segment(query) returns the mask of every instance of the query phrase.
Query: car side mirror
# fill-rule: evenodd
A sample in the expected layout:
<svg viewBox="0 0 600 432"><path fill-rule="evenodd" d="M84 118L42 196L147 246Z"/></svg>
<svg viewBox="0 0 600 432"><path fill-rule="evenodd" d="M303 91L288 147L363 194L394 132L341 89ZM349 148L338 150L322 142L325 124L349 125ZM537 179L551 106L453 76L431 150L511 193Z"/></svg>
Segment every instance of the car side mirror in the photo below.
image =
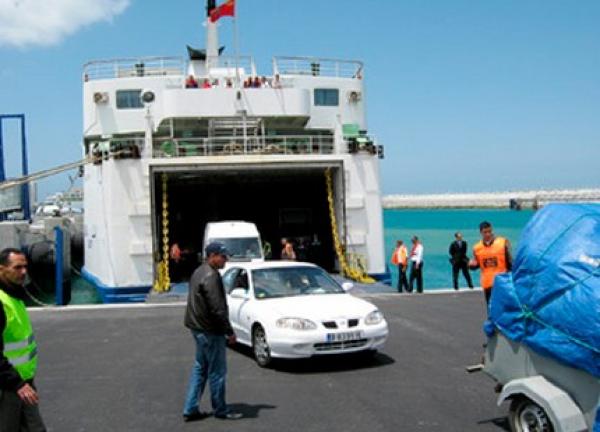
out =
<svg viewBox="0 0 600 432"><path fill-rule="evenodd" d="M247 292L247 290L243 288L234 288L229 294L230 297L237 299L245 299L248 297Z"/></svg>
<svg viewBox="0 0 600 432"><path fill-rule="evenodd" d="M343 290L346 292L347 292L353 289L354 288L354 284L351 282L344 282L342 285Z"/></svg>

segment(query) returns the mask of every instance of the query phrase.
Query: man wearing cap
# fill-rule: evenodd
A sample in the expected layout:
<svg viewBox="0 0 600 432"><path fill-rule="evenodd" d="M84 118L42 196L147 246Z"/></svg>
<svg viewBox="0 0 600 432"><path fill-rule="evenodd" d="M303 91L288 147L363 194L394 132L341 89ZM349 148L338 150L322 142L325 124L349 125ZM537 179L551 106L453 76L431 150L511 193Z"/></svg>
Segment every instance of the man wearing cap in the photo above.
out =
<svg viewBox="0 0 600 432"><path fill-rule="evenodd" d="M204 263L195 270L189 282L189 292L184 323L186 327L190 329L196 345L195 359L190 378L183 413L184 421L188 422L201 419L207 415L200 412L198 405L207 381L210 387L213 415L220 419L232 420L240 418L242 414L229 411L225 401L226 359L226 344L235 344L236 338L229 320L228 308L224 289L219 271L225 266L229 253L222 243L213 242L205 247L206 258Z"/></svg>
<svg viewBox="0 0 600 432"><path fill-rule="evenodd" d="M32 328L24 302L24 284L27 273L27 260L23 253L16 249L8 248L0 251L0 432L18 432L22 431L41 432L46 430L38 409L39 396L33 382L37 366L37 349Z"/></svg>

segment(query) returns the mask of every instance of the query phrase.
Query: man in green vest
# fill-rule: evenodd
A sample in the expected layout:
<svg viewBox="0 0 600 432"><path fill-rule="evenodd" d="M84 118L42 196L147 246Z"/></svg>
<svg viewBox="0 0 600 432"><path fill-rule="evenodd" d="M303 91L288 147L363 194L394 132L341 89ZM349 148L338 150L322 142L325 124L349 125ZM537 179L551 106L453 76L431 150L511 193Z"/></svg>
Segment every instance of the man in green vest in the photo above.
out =
<svg viewBox="0 0 600 432"><path fill-rule="evenodd" d="M9 248L0 251L0 330L1 334L0 343L0 432L42 432L46 430L38 408L38 394L33 383L37 365L37 348L31 325L24 301L25 296L24 284L27 273L27 260L23 253L16 249Z"/></svg>

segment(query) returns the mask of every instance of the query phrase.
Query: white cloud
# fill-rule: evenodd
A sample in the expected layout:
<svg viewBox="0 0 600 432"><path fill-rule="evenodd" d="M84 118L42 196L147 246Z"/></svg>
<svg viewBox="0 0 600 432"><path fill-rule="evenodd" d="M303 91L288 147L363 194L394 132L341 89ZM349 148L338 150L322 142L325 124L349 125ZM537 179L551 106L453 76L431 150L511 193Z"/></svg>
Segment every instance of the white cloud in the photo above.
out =
<svg viewBox="0 0 600 432"><path fill-rule="evenodd" d="M128 6L131 0L0 0L0 45L22 47L37 45L47 46L57 44L81 28L99 21L109 21L115 16L121 14Z"/></svg>

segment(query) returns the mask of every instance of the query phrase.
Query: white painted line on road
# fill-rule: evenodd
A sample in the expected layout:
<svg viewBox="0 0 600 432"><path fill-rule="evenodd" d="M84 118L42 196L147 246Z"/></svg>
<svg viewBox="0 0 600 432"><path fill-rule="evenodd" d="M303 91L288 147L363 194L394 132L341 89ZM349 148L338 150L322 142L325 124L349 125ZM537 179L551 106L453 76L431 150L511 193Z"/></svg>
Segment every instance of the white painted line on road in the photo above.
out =
<svg viewBox="0 0 600 432"><path fill-rule="evenodd" d="M74 305L70 306L60 306L36 307L28 308L28 312L45 311L57 312L91 310L107 310L130 309L162 308L167 307L181 307L186 305L186 302L180 301L175 302L163 303L133 303L111 304Z"/></svg>
<svg viewBox="0 0 600 432"><path fill-rule="evenodd" d="M464 294L476 292L480 292L483 290L479 287L472 289L465 289L455 290L451 288L443 289L430 290L426 290L422 293L415 293L417 292L410 293L404 292L400 293L396 292L376 293L363 292L351 293L354 295L362 297L400 297L398 296L407 297L425 295L455 294Z"/></svg>

